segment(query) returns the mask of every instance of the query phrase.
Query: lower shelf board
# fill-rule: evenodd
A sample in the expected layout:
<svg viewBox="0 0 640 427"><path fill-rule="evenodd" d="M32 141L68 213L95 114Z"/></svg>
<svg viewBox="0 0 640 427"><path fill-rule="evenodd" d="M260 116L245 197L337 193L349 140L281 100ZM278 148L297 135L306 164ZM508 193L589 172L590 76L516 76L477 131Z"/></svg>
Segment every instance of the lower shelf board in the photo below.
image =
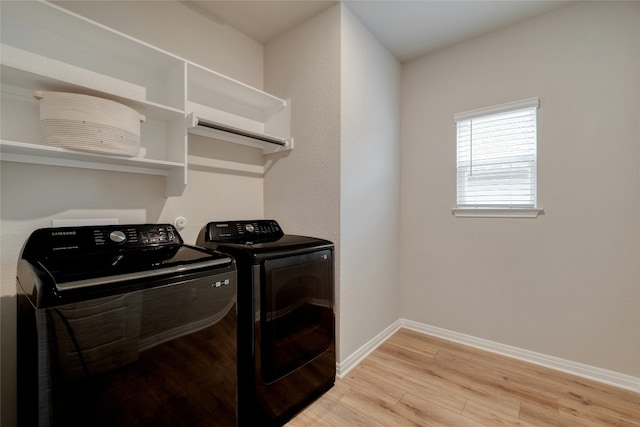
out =
<svg viewBox="0 0 640 427"><path fill-rule="evenodd" d="M2 140L0 146L1 160L17 162L60 166L79 167L94 169L122 171L132 171L136 169L143 173L158 175L167 175L168 170L185 167L184 163L172 162L134 157L127 157L97 154L88 152L77 151L43 145Z"/></svg>
<svg viewBox="0 0 640 427"><path fill-rule="evenodd" d="M97 154L66 149L38 144L0 140L0 161L86 169L133 173L139 174L165 176L165 196L181 196L186 186L186 179L187 167L185 163L174 162L134 157L127 157Z"/></svg>

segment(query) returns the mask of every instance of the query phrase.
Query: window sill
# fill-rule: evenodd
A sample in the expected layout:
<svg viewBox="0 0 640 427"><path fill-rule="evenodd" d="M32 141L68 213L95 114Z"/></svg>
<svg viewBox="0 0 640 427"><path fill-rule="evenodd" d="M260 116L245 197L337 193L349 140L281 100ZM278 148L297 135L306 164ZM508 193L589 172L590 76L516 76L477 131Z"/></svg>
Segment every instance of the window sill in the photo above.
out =
<svg viewBox="0 0 640 427"><path fill-rule="evenodd" d="M540 208L516 208L512 209L506 208L453 208L452 213L457 217L474 217L497 218L535 218L540 215L544 215L544 210Z"/></svg>

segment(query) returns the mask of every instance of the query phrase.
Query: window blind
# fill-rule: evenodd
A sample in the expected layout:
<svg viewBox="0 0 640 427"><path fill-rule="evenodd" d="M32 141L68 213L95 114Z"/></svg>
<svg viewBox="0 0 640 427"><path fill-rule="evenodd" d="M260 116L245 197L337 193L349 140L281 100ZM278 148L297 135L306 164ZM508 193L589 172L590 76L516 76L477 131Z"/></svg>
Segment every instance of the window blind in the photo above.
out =
<svg viewBox="0 0 640 427"><path fill-rule="evenodd" d="M457 207L462 208L536 208L537 184L537 110L539 103L537 98L526 100L454 115L457 132Z"/></svg>

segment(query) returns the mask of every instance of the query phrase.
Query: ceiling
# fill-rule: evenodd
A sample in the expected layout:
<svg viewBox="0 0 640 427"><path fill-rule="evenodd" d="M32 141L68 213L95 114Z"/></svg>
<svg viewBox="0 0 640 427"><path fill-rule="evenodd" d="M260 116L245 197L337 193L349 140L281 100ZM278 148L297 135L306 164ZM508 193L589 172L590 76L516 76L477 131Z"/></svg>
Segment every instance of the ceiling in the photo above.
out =
<svg viewBox="0 0 640 427"><path fill-rule="evenodd" d="M261 43L266 43L276 36L292 28L337 3L339 1L319 0L179 0L185 5L207 17L219 23L226 23Z"/></svg>
<svg viewBox="0 0 640 427"><path fill-rule="evenodd" d="M409 61L439 49L518 22L567 4L569 1L557 0L394 0L342 0L349 9L392 53L401 62ZM262 43L266 43L271 39L337 3L337 1L321 0L237 0L233 1L215 0L182 0L184 4L218 23L226 23Z"/></svg>

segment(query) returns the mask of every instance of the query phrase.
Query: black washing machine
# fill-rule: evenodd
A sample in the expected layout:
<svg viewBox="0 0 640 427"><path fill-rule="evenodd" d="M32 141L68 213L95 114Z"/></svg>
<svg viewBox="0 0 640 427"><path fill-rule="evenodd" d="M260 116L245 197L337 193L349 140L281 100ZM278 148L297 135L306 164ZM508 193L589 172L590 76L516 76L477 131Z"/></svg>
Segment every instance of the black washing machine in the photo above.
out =
<svg viewBox="0 0 640 427"><path fill-rule="evenodd" d="M235 261L227 255L185 245L172 225L134 225L47 228L35 231L26 242L18 266L18 390L19 424L25 426L237 426L237 355L236 272Z"/></svg>
<svg viewBox="0 0 640 427"><path fill-rule="evenodd" d="M238 271L238 418L240 426L281 426L312 401L334 385L336 372L334 298L334 246L330 241L305 236L285 235L276 221L270 220L211 222L201 230L196 245L229 254L236 259Z"/></svg>

